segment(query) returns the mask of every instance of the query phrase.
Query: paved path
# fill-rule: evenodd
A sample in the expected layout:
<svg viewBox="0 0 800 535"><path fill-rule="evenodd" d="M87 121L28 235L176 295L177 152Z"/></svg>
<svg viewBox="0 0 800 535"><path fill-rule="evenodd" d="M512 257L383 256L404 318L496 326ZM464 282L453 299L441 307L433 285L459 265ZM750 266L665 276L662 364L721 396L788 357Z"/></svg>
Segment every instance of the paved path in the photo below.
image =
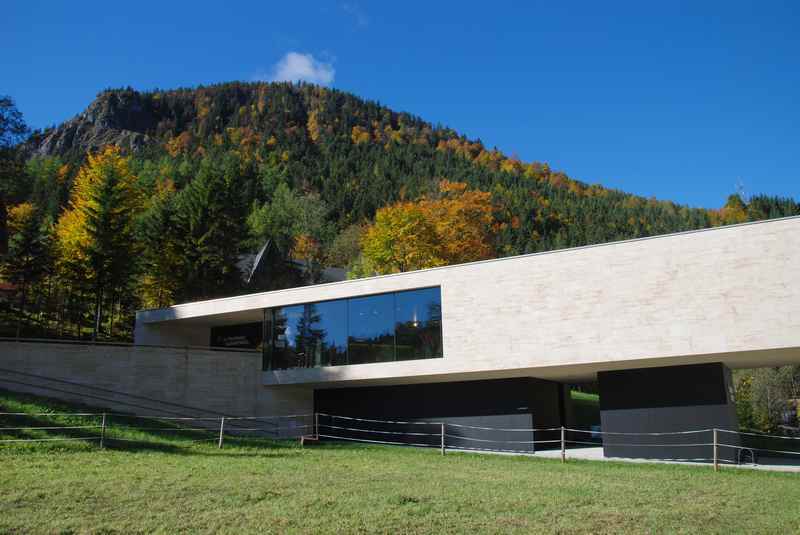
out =
<svg viewBox="0 0 800 535"><path fill-rule="evenodd" d="M566 450L567 459L577 459L597 461L606 461L640 463L669 464L677 464L695 466L704 466L711 467L713 463L701 462L675 461L666 460L648 459L620 458L608 457L603 456L603 448L599 447L591 447L587 448L578 448ZM745 464L739 465L721 464L720 466L725 468L752 469L770 471L795 472L800 474L800 465L791 463L791 460L775 458L768 458L763 460L769 464L761 464L755 465ZM561 452L556 449L554 450L544 450L534 453L533 456L547 458L560 458Z"/></svg>

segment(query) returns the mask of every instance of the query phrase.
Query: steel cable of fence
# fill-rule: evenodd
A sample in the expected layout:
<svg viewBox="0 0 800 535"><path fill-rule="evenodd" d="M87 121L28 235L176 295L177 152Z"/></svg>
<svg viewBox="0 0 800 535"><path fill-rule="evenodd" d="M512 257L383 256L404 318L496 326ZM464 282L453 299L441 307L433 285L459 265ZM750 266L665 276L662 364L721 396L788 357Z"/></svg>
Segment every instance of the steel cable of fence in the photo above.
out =
<svg viewBox="0 0 800 535"><path fill-rule="evenodd" d="M450 423L449 422L445 424L449 427L465 428L479 430L483 430L507 432L537 432L560 431L562 427L540 428L500 428L473 426L464 424Z"/></svg>
<svg viewBox="0 0 800 535"><path fill-rule="evenodd" d="M434 425L439 426L443 422L419 421L407 421L387 420L371 419L334 415L323 413L316 413L322 416L327 416L332 418L352 420L369 422L376 423L394 424L411 425Z"/></svg>
<svg viewBox="0 0 800 535"><path fill-rule="evenodd" d="M575 440L566 440L565 438L564 443L569 444L579 444L584 445L599 446L603 446L602 442L579 441Z"/></svg>
<svg viewBox="0 0 800 535"><path fill-rule="evenodd" d="M162 433L218 433L218 438L180 439L179 445L216 441L221 445L223 437L235 437L239 434L262 433L270 438L292 438L310 430L318 437L357 442L425 447L441 447L443 454L447 446L446 441L489 443L507 447L484 448L450 444L450 449L483 451L500 451L532 454L532 450L512 449L513 445L562 444L562 459L567 444L574 445L646 448L650 447L665 448L714 447L714 464L736 464L736 462L720 457L717 453L718 448L729 448L739 452L747 451L755 464L755 452L780 455L800 456L800 451L744 445L727 444L718 440L716 433L769 440L785 440L796 441L800 438L724 429L699 429L683 431L643 432L604 431L563 427L533 428L518 428L475 426L467 424L411 420L363 418L325 413L267 416L196 417L77 412L73 413L53 412L30 413L3 412L0 417L60 417L103 418L103 425L37 425L0 427L0 432L71 431L94 429L102 429L101 437L3 438L0 443L79 441L99 441L102 446L106 430L106 417L115 417L125 430ZM562 431L562 439L542 440L513 440L498 438L467 436L445 432L446 427L478 432L527 433ZM695 435L714 432L714 442L673 443L615 442L611 437L659 437ZM442 429L438 432L365 428L319 422L319 416L330 418L330 422L338 420L379 424L385 426L435 426ZM332 433L329 431L408 437L409 441L382 440ZM597 441L566 439L564 432L593 435L601 439ZM129 420L164 422L164 427L130 425ZM153 441L110 436L105 439L111 441L148 443ZM441 437L440 444L415 442L413 437ZM260 426L237 427L234 422L259 422ZM672 459L662 460L711 461L707 458ZM196 421L200 426L183 426ZM321 428L329 429L326 434L320 433ZM307 423L307 418L313 418L315 423ZM226 429L225 423L234 424ZM288 419L290 425L282 425ZM609 437L606 441L601 440L605 436ZM284 431L289 434L280 437Z"/></svg>
<svg viewBox="0 0 800 535"><path fill-rule="evenodd" d="M713 429L705 429L684 431L664 432L616 432L600 431L565 428L565 431L572 432L587 433L601 435L618 435L641 436L653 436L676 435L682 435L709 432L713 431Z"/></svg>
<svg viewBox="0 0 800 535"><path fill-rule="evenodd" d="M360 438L352 438L340 436L324 434L320 434L319 437L330 438L340 440L374 443L380 444L399 445L405 446L428 447L432 447L439 448L439 444L410 443L406 442L380 441L366 439Z"/></svg>
<svg viewBox="0 0 800 535"><path fill-rule="evenodd" d="M103 427L100 425L93 425L89 426L41 426L19 427L4 427L0 428L0 431L8 431L13 430L17 431L22 430L64 430L100 428Z"/></svg>
<svg viewBox="0 0 800 535"><path fill-rule="evenodd" d="M29 417L34 416L94 416L98 417L102 416L102 413L33 413L11 412L5 413L0 413L0 416L25 416Z"/></svg>
<svg viewBox="0 0 800 535"><path fill-rule="evenodd" d="M81 441L100 440L100 436L96 437L74 437L56 438L36 439L32 438L18 439L0 439L0 443L29 442L40 442L63 441Z"/></svg>
<svg viewBox="0 0 800 535"><path fill-rule="evenodd" d="M716 445L719 447L726 447L735 449L740 450L747 450L768 452L782 454L796 455L800 455L800 451L786 451L746 446L739 446L727 444L720 443Z"/></svg>
<svg viewBox="0 0 800 535"><path fill-rule="evenodd" d="M133 415L118 413L107 413L108 417L135 419L150 419L168 421L219 421L221 417L172 417Z"/></svg>
<svg viewBox="0 0 800 535"><path fill-rule="evenodd" d="M181 441L180 443L164 442L160 442L151 440L133 439L116 437L106 437L105 440L113 442L126 442L133 443L150 444L168 446L181 446L187 444L216 441L216 437L205 439L197 439Z"/></svg>
<svg viewBox="0 0 800 535"><path fill-rule="evenodd" d="M447 434L444 435L447 437L462 440L481 442L499 443L508 444L536 444L555 443L559 443L562 441L560 439L550 440L540 440L538 441L534 440L530 441L516 440L488 439L481 439L469 437Z"/></svg>
<svg viewBox="0 0 800 535"><path fill-rule="evenodd" d="M716 431L723 433L751 436L762 438L769 438L789 440L796 440L800 441L800 437L788 436L782 436L751 432L736 431L732 431L723 429L719 429Z"/></svg>
<svg viewBox="0 0 800 535"><path fill-rule="evenodd" d="M476 451L496 453L505 453L525 455L531 455L532 452L529 450L521 450L505 449L501 450L489 448L482 448L466 446L458 446L456 447L452 447L451 450L458 451Z"/></svg>
<svg viewBox="0 0 800 535"><path fill-rule="evenodd" d="M694 443L684 444L680 443L660 444L626 443L615 443L610 444L611 446L634 447L691 447L714 446L714 443ZM581 443L578 441L574 441L568 440L565 442L572 443ZM584 444L595 444L597 443L584 442Z"/></svg>
<svg viewBox="0 0 800 535"><path fill-rule="evenodd" d="M367 429L357 428L353 428L329 425L330 424L319 424L320 427L324 427L334 429L353 431L360 432L370 433L387 434L402 435L417 436L440 436L440 433L423 433L413 432L391 431L386 431Z"/></svg>

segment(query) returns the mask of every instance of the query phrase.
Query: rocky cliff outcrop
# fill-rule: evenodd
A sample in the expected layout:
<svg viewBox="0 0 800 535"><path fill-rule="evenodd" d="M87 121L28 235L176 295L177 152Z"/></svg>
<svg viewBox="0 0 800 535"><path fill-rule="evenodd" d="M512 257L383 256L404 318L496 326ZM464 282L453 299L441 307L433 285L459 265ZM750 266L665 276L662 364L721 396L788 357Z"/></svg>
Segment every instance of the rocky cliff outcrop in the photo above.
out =
<svg viewBox="0 0 800 535"><path fill-rule="evenodd" d="M95 150L105 145L112 144L128 150L138 150L156 141L148 134L156 127L157 121L146 100L136 91L109 91L100 94L85 111L55 128L44 133L28 142L31 155L64 155Z"/></svg>

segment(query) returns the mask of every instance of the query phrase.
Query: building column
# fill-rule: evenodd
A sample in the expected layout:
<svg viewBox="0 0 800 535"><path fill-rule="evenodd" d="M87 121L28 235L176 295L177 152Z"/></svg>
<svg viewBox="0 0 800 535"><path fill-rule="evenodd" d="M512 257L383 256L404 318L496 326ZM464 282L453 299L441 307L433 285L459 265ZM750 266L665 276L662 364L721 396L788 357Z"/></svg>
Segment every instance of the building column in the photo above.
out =
<svg viewBox="0 0 800 535"><path fill-rule="evenodd" d="M720 363L634 369L598 373L602 432L611 434L603 435L604 456L611 457L688 460L710 460L714 458L712 428L739 431L730 369ZM720 460L735 461L737 452L735 448L717 447ZM718 432L718 442L722 444L739 445L738 435ZM637 435L633 433L668 433L707 430L683 434ZM616 435L612 433L632 433Z"/></svg>

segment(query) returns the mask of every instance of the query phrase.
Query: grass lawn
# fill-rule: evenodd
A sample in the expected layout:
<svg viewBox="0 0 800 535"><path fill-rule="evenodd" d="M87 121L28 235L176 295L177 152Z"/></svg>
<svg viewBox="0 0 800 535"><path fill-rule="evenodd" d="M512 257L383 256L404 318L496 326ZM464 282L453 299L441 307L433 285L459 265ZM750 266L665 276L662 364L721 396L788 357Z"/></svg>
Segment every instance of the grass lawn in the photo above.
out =
<svg viewBox="0 0 800 535"><path fill-rule="evenodd" d="M119 425L108 436L146 438L152 444L112 443L104 450L86 442L0 445L0 533L308 533L333 532L438 533L494 532L499 533L800 533L800 475L728 469L716 474L707 467L641 465L571 461L564 465L557 461L520 457L456 453L441 457L436 450L358 445L323 445L300 449L293 443L229 440L221 451L210 442L189 444L160 431L136 432ZM43 407L43 401L0 392L0 410L35 412ZM47 421L62 421L52 415Z"/></svg>

